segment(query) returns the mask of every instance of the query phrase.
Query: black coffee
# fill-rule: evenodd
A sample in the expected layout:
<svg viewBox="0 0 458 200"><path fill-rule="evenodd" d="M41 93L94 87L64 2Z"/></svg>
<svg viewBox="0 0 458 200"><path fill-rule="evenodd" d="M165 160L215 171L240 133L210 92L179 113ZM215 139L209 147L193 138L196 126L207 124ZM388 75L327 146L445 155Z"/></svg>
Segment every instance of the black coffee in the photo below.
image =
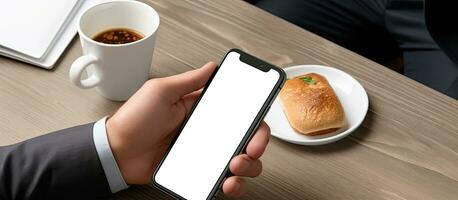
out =
<svg viewBox="0 0 458 200"><path fill-rule="evenodd" d="M107 44L123 44L133 42L142 39L144 36L140 33L134 30L125 28L118 28L114 29L110 29L102 32L94 36L93 38L95 41Z"/></svg>

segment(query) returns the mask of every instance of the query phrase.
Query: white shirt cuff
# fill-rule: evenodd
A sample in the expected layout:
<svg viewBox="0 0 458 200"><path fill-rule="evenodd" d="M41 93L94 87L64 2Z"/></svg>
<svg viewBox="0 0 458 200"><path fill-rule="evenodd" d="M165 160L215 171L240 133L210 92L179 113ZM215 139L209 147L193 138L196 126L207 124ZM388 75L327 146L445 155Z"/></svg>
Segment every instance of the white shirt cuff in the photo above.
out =
<svg viewBox="0 0 458 200"><path fill-rule="evenodd" d="M110 147L106 131L106 121L107 117L104 117L95 123L93 129L93 136L94 142L96 149L99 158L110 188L112 193L116 193L117 192L125 189L129 187L124 180L121 173L113 154Z"/></svg>

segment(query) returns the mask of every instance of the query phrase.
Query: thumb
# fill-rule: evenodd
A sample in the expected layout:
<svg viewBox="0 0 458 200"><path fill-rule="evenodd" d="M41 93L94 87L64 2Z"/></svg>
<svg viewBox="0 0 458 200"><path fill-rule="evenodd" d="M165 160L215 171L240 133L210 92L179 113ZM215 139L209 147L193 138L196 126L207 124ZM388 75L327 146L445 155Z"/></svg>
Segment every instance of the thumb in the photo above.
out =
<svg viewBox="0 0 458 200"><path fill-rule="evenodd" d="M216 68L217 64L214 62L209 62L200 68L166 78L167 80L165 86L167 90L171 96L174 102L178 100L183 97L183 96L192 92L198 90L204 86Z"/></svg>

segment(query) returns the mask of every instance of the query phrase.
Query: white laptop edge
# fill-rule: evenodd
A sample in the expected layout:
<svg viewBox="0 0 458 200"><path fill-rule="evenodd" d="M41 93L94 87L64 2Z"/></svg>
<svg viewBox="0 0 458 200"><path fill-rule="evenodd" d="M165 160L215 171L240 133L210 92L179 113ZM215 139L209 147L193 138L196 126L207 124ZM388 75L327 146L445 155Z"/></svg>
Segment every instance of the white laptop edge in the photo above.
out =
<svg viewBox="0 0 458 200"><path fill-rule="evenodd" d="M74 16L69 16L70 18L65 23L59 33L56 37L52 44L42 58L38 59L20 53L0 46L0 55L12 58L21 61L44 68L48 69L52 69L59 58L77 33L77 26L78 20L82 13L89 8L95 5L102 3L108 2L114 0L92 0L88 1L83 1L83 4L79 8L79 9L76 13L72 12Z"/></svg>

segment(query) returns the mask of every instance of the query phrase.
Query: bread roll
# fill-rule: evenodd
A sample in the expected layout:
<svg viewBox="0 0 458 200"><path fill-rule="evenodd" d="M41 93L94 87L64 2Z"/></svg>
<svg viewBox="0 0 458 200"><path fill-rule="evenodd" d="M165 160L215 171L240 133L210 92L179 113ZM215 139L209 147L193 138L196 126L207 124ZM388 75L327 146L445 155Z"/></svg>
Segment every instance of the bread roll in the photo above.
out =
<svg viewBox="0 0 458 200"><path fill-rule="evenodd" d="M327 80L321 75L314 73L310 73L308 74L302 75L286 81L286 82L283 88L280 92L280 98L283 110L292 128L299 133L306 135L316 135L329 133L345 126L345 115L341 104Z"/></svg>

